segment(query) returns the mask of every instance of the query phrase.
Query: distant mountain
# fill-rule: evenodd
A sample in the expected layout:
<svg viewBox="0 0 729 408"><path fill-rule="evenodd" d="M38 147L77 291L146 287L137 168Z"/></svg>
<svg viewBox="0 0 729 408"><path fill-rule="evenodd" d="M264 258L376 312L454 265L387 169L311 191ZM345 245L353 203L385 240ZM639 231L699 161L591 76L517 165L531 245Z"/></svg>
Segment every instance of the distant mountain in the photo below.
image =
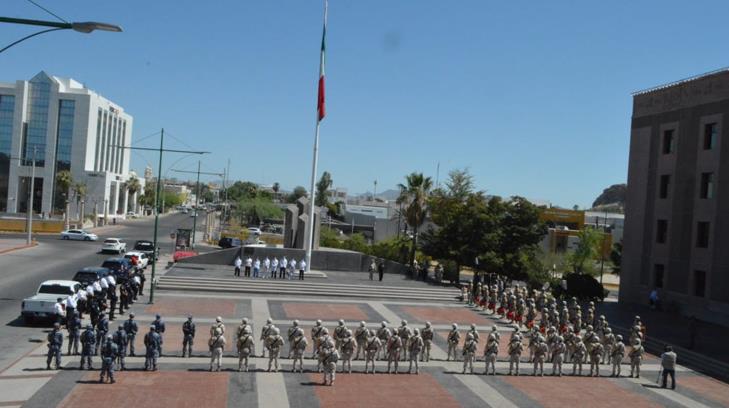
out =
<svg viewBox="0 0 729 408"><path fill-rule="evenodd" d="M621 184L615 184L603 190L603 191L595 200L592 205L592 208L610 206L615 206L620 208L624 208L627 191L627 184L623 183Z"/></svg>
<svg viewBox="0 0 729 408"><path fill-rule="evenodd" d="M382 192L377 192L377 198L387 201L393 201L397 199L400 195L400 191L395 189L390 189ZM372 191L368 191L363 193L351 196L351 198L355 198L368 199L372 196Z"/></svg>

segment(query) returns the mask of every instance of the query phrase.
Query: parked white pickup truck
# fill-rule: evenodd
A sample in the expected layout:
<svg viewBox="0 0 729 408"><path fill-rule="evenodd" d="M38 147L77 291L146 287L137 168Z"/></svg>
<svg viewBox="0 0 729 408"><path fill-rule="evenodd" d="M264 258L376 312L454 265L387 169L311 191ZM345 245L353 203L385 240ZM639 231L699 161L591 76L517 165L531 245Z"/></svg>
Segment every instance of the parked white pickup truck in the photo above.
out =
<svg viewBox="0 0 729 408"><path fill-rule="evenodd" d="M81 285L79 282L66 280L50 280L42 283L39 287L35 296L24 299L21 305L21 314L26 324L36 319L55 319L57 315L55 309L55 305L59 297L63 299L77 292Z"/></svg>

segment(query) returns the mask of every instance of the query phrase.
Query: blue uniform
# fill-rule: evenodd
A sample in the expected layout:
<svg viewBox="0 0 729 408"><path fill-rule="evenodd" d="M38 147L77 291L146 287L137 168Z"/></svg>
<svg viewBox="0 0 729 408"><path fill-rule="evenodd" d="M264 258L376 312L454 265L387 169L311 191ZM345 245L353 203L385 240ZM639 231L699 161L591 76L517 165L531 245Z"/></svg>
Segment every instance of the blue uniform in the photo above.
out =
<svg viewBox="0 0 729 408"><path fill-rule="evenodd" d="M97 346L94 350L94 354L98 354L98 352L109 330L109 321L105 315L103 318L100 318L97 324L96 341Z"/></svg>
<svg viewBox="0 0 729 408"><path fill-rule="evenodd" d="M152 323L155 327L155 332L159 335L159 339L158 353L160 357L162 355L163 335L164 331L165 333L165 323L160 319L162 318L158 318Z"/></svg>
<svg viewBox="0 0 729 408"><path fill-rule="evenodd" d="M100 382L104 382L104 376L107 375L111 383L115 383L114 376L114 359L118 353L118 349L116 344L112 340L107 339L101 348L102 367L100 375Z"/></svg>
<svg viewBox="0 0 729 408"><path fill-rule="evenodd" d="M117 353L115 357L118 361L121 370L125 370L125 361L127 341L128 341L126 332L123 330L117 330L113 335L112 341L117 347Z"/></svg>
<svg viewBox="0 0 729 408"><path fill-rule="evenodd" d="M94 353L96 342L96 337L93 328L87 328L81 336L82 352L81 363L80 367L82 370L87 362L88 364L88 368L93 370L92 363L92 357Z"/></svg>
<svg viewBox="0 0 729 408"><path fill-rule="evenodd" d="M138 330L138 326L136 322L131 318L124 322L124 326L123 328L127 335L127 342L129 346L129 355L133 357L135 354L135 347L134 343Z"/></svg>
<svg viewBox="0 0 729 408"><path fill-rule="evenodd" d="M157 360L159 357L160 343L161 337L157 332L151 331L145 335L144 342L146 348L145 363L145 370L157 370Z"/></svg>
<svg viewBox="0 0 729 408"><path fill-rule="evenodd" d="M196 330L195 325L190 319L183 324L182 328L183 334L183 339L182 354L183 358L187 353L187 357L191 357L192 352L192 348Z"/></svg>
<svg viewBox="0 0 729 408"><path fill-rule="evenodd" d="M48 340L47 367L49 370L52 360L55 358L56 369L60 369L61 365L61 350L63 342L63 337L62 333L58 330L54 329L53 331L49 333L47 338Z"/></svg>
<svg viewBox="0 0 729 408"><path fill-rule="evenodd" d="M81 320L77 315L73 317L69 317L67 322L68 338L68 354L71 355L71 354L78 355L79 344L81 332Z"/></svg>

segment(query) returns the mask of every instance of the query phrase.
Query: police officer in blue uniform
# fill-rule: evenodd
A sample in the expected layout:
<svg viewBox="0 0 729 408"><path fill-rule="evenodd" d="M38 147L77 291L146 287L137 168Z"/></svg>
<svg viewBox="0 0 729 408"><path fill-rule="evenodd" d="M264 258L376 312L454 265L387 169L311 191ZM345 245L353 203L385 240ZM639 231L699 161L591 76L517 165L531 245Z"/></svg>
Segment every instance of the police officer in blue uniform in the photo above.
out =
<svg viewBox="0 0 729 408"><path fill-rule="evenodd" d="M54 327L52 331L48 334L47 338L48 342L47 365L47 369L50 370L51 368L51 362L55 359L55 363L56 369L61 369L61 352L63 341L63 336L60 330L60 323L54 323Z"/></svg>
<svg viewBox="0 0 729 408"><path fill-rule="evenodd" d="M101 348L102 369L101 370L99 383L103 383L105 375L108 376L110 383L115 383L114 374L114 360L118 354L118 348L113 339L111 333L105 337L104 342Z"/></svg>
<svg viewBox="0 0 729 408"><path fill-rule="evenodd" d="M127 336L127 342L129 346L129 356L134 357L135 355L135 338L138 332L138 327L137 323L134 319L135 315L134 313L129 313L129 319L124 322L123 328Z"/></svg>
<svg viewBox="0 0 729 408"><path fill-rule="evenodd" d="M90 370L94 369L92 368L92 356L96 353L94 353L96 342L96 338L94 330L92 324L87 324L86 329L81 336L82 351L80 369L83 370L87 362L88 368Z"/></svg>
<svg viewBox="0 0 729 408"><path fill-rule="evenodd" d="M126 370L125 365L125 361L126 351L128 339L126 332L123 330L123 326L120 324L117 331L114 333L112 338L113 342L117 347L117 353L115 357L119 364L120 370Z"/></svg>

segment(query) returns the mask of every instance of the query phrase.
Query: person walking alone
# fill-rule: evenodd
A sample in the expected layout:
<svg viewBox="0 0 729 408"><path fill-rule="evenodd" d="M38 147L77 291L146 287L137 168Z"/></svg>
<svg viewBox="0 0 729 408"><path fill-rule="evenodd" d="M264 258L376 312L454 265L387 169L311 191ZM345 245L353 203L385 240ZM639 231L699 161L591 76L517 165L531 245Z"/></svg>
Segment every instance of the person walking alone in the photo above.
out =
<svg viewBox="0 0 729 408"><path fill-rule="evenodd" d="M380 261L380 262L378 266L379 281L382 281L385 270L385 268L384 261Z"/></svg>

